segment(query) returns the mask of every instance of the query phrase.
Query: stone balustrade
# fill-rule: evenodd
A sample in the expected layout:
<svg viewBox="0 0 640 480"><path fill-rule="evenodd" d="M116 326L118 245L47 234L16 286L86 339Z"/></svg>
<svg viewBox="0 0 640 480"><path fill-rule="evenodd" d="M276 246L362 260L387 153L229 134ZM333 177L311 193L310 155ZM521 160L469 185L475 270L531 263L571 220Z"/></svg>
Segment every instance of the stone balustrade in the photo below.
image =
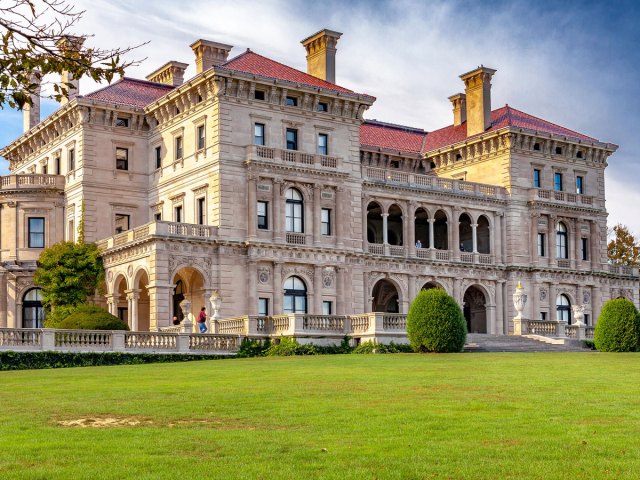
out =
<svg viewBox="0 0 640 480"><path fill-rule="evenodd" d="M339 157L329 156L292 150L276 148L258 145L248 145L246 149L248 161L265 161L269 163L287 164L321 169L339 170L342 166L342 159Z"/></svg>
<svg viewBox="0 0 640 480"><path fill-rule="evenodd" d="M595 327L583 325L570 325L564 322L547 320L534 320L514 318L514 334L523 336L528 335L534 335L557 338L566 338L574 340L593 340Z"/></svg>
<svg viewBox="0 0 640 480"><path fill-rule="evenodd" d="M72 330L52 329L22 329L0 328L0 350L27 351L93 352L156 353L167 353L229 355L235 354L239 349L242 337L238 335L181 333L173 332L137 332L115 331Z"/></svg>
<svg viewBox="0 0 640 480"><path fill-rule="evenodd" d="M596 200L596 197L574 193L536 188L530 189L530 201L546 201L554 203L577 205L581 205L591 207L598 207Z"/></svg>
<svg viewBox="0 0 640 480"><path fill-rule="evenodd" d="M368 243L366 250L368 253L376 255L409 258L410 256L408 250L405 246L398 246L372 243ZM443 250L428 248L416 248L415 253L416 258L424 260L437 261L443 261L450 262L452 259L452 252L449 250ZM493 265L495 262L495 256L492 254L486 254L467 252L461 252L458 261L464 263L487 265Z"/></svg>
<svg viewBox="0 0 640 480"><path fill-rule="evenodd" d="M32 189L35 188L64 189L65 177L61 175L35 174L15 174L0 177L0 190Z"/></svg>

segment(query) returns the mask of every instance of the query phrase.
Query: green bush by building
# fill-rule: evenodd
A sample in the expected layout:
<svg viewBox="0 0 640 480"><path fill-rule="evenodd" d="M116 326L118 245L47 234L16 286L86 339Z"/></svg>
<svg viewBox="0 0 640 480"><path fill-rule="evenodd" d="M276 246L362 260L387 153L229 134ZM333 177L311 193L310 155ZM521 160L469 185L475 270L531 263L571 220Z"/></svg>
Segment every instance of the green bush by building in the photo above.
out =
<svg viewBox="0 0 640 480"><path fill-rule="evenodd" d="M640 342L640 314L634 304L630 301L623 298L607 301L603 306L598 319L595 330L594 339L595 345L598 351L607 352L628 352L637 350Z"/></svg>

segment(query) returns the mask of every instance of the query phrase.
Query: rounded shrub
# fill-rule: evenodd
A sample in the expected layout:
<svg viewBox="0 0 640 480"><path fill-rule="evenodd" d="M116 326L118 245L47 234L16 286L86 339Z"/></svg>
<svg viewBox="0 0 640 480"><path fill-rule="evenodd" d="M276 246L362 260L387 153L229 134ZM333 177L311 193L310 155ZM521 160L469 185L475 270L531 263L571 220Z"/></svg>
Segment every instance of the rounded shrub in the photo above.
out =
<svg viewBox="0 0 640 480"><path fill-rule="evenodd" d="M57 328L66 329L108 330L129 330L129 325L99 306L86 304L78 306L72 313L59 322Z"/></svg>
<svg viewBox="0 0 640 480"><path fill-rule="evenodd" d="M624 352L635 351L638 347L640 339L640 314L634 304L627 299L619 298L605 303L602 308L595 328L594 341L597 350L605 352Z"/></svg>
<svg viewBox="0 0 640 480"><path fill-rule="evenodd" d="M421 290L410 306L407 318L407 334L413 350L419 352L438 352L445 353L462 351L466 340L467 331L465 318L460 308L454 299L441 289Z"/></svg>

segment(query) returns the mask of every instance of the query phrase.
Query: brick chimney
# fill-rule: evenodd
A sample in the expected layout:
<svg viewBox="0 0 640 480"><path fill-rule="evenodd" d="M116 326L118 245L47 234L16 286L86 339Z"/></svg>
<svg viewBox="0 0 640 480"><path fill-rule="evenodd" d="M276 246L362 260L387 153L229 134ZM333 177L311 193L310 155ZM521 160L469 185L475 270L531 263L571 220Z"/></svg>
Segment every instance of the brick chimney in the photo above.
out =
<svg viewBox="0 0 640 480"><path fill-rule="evenodd" d="M465 84L466 104L467 130L467 137L481 133L491 126L491 78L497 70L481 66L476 69L460 76Z"/></svg>
<svg viewBox="0 0 640 480"><path fill-rule="evenodd" d="M57 41L56 45L62 54L73 57L76 54L81 51L85 39L82 37L70 36L66 36ZM73 100L78 95L79 89L79 79L75 79L72 73L64 70L61 74L61 82L64 89L68 89L65 96L60 101L61 105L64 105ZM66 85L70 83L70 87Z"/></svg>
<svg viewBox="0 0 640 480"><path fill-rule="evenodd" d="M233 47L233 46L202 39L200 39L190 45L195 55L196 75L208 69L213 66L219 65L226 62L230 51Z"/></svg>
<svg viewBox="0 0 640 480"><path fill-rule="evenodd" d="M174 86L176 87L181 85L184 80L184 73L188 65L188 64L175 61L170 61L165 64L147 76L145 77L149 81Z"/></svg>
<svg viewBox="0 0 640 480"><path fill-rule="evenodd" d="M449 97L450 102L452 103L454 119L454 126L458 126L465 122L467 118L466 113L466 95L463 93L458 93Z"/></svg>
<svg viewBox="0 0 640 480"><path fill-rule="evenodd" d="M40 122L40 93L41 73L36 70L30 75L30 83L38 85L31 96L31 105L25 104L23 108L23 131L26 132L32 128Z"/></svg>
<svg viewBox="0 0 640 480"><path fill-rule="evenodd" d="M335 84L336 78L336 69L335 60L337 43L342 33L324 29L319 32L301 41L307 52L307 73L321 79Z"/></svg>

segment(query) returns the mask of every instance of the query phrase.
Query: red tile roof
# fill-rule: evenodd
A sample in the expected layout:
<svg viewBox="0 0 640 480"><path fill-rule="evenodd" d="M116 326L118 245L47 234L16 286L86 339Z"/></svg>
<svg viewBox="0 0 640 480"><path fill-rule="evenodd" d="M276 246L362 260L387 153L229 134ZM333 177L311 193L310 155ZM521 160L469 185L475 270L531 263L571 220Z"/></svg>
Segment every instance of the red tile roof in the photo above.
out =
<svg viewBox="0 0 640 480"><path fill-rule="evenodd" d="M594 138L576 132L523 112L506 105L507 106L498 109L491 112L492 124L485 132L494 131L509 126L517 128L523 128L549 134L564 136L585 141L594 142L599 141ZM424 147L422 151L426 152L457 143L467 138L467 122L457 126L451 125L447 127L428 133Z"/></svg>
<svg viewBox="0 0 640 480"><path fill-rule="evenodd" d="M162 97L175 88L173 86L124 77L110 85L89 94L84 97L86 98L111 103L139 107L144 107Z"/></svg>
<svg viewBox="0 0 640 480"><path fill-rule="evenodd" d="M360 142L362 146L387 149L407 153L420 154L427 133L423 130L375 121L367 120L360 127Z"/></svg>
<svg viewBox="0 0 640 480"><path fill-rule="evenodd" d="M326 81L303 72L260 55L254 52L248 50L216 68L220 68L289 82L338 92L356 94L353 91Z"/></svg>

